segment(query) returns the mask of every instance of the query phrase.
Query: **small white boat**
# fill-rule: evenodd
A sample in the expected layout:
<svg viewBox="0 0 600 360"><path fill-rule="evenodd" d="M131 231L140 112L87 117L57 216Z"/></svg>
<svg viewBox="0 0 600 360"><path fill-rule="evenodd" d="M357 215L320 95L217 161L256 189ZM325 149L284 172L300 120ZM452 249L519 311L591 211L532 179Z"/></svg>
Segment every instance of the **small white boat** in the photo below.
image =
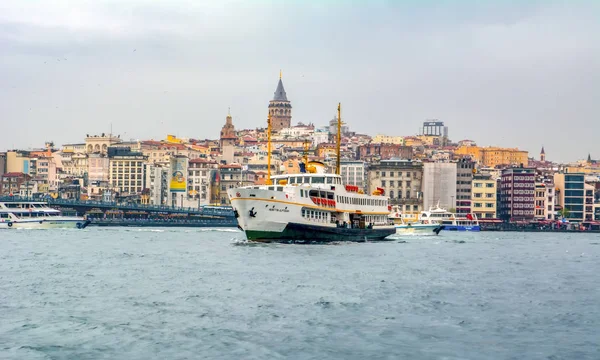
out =
<svg viewBox="0 0 600 360"><path fill-rule="evenodd" d="M395 225L397 235L398 234L408 234L431 235L438 235L442 228L441 224L434 223L426 224L420 221L407 221L403 215L398 209L397 206L394 206L392 212L389 217Z"/></svg>
<svg viewBox="0 0 600 360"><path fill-rule="evenodd" d="M46 203L41 201L15 200L11 200L7 201L0 201L0 229L37 229L60 228L84 228L91 222L82 217L74 216L65 216L58 210L50 208Z"/></svg>
<svg viewBox="0 0 600 360"><path fill-rule="evenodd" d="M419 221L424 224L437 224L441 225L444 231L480 231L479 223L476 214L471 213L465 214L458 214L452 213L444 209L440 208L439 205L435 209L430 207L429 211L422 211L419 217Z"/></svg>

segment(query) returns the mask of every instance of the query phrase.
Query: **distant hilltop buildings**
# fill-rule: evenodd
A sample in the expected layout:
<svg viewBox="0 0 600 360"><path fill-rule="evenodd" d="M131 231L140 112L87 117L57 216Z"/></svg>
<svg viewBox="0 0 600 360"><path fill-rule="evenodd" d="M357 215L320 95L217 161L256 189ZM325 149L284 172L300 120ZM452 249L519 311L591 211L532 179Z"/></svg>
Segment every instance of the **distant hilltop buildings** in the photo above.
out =
<svg viewBox="0 0 600 360"><path fill-rule="evenodd" d="M416 213L437 205L462 213L473 212L483 221L518 221L566 219L579 222L600 221L600 163L590 157L574 164L556 164L549 160L543 146L538 158L529 157L528 152L515 148L480 146L473 140L451 141L448 126L438 120L425 120L416 134L397 135L388 133L383 129L373 136L356 132L345 122L341 128L341 174L347 184L359 186L369 192L377 188L384 189L391 202L404 212ZM0 154L0 196L44 197L49 196L84 200L113 201L193 207L208 204L230 204L225 191L235 186L265 183L268 169L266 119L257 119L254 129L237 129L234 118L228 111L218 138L206 138L206 134L183 139L170 134L161 140L127 141L114 134L86 134L81 141L56 147L52 142L37 150L10 150ZM304 158L321 161L333 170L336 165L337 118L308 119L292 124L292 107L280 74L274 94L267 107L272 120L272 143L271 174L297 173Z"/></svg>

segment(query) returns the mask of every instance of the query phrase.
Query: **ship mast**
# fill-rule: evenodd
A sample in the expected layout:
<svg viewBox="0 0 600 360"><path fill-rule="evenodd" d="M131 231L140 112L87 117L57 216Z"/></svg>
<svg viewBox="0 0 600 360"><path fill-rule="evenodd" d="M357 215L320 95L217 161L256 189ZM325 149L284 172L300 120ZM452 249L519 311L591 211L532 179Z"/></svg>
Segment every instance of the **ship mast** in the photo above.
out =
<svg viewBox="0 0 600 360"><path fill-rule="evenodd" d="M341 103L338 103L338 107L337 110L338 114L337 129L337 139L336 154L337 158L336 167L336 174L340 176L340 158L341 138L341 122L342 124L341 115Z"/></svg>
<svg viewBox="0 0 600 360"><path fill-rule="evenodd" d="M305 165L305 169L307 168L308 164L308 154L309 150L310 142L308 139L305 139L304 142L303 161Z"/></svg>
<svg viewBox="0 0 600 360"><path fill-rule="evenodd" d="M268 143L267 146L268 158L268 162L267 167L268 165L267 174L267 178L266 183L267 185L271 185L271 150L272 152L271 145L271 115L269 112L268 117L267 138Z"/></svg>

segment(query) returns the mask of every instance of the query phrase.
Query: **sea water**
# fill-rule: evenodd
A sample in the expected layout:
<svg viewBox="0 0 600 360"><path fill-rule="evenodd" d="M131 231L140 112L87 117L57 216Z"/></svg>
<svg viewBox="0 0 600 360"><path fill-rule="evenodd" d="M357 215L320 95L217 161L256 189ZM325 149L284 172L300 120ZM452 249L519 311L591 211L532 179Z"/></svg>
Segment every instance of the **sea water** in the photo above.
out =
<svg viewBox="0 0 600 360"><path fill-rule="evenodd" d="M243 234L235 229L146 229L90 227L84 230L0 230L0 359L588 359L600 359L600 237L596 234L502 233L443 233L439 236L401 236L390 242L317 245L259 244L245 242Z"/></svg>

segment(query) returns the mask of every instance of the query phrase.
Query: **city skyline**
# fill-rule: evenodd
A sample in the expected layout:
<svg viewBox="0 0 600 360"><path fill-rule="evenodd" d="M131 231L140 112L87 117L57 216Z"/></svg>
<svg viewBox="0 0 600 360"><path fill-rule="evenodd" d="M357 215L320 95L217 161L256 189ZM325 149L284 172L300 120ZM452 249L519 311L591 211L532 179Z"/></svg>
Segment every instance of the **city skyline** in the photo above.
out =
<svg viewBox="0 0 600 360"><path fill-rule="evenodd" d="M438 118L449 126L451 140L473 139L481 146L520 147L536 157L543 144L550 160L568 162L596 155L593 136L600 126L594 122L594 101L600 94L594 80L600 75L600 44L593 38L600 28L593 16L600 8L597 3L583 1L570 4L532 2L525 5L465 2L451 6L433 2L423 5L406 2L392 5L379 2L363 5L229 2L208 2L201 5L183 1L173 4L127 2L111 7L109 2L83 2L75 7L65 2L0 4L0 47L6 55L0 60L0 89L3 130L0 134L0 149L38 147L49 139L59 144L81 141L85 134L108 133L111 125L123 138L156 139L171 133L190 138L217 138L230 106L236 129L262 127L266 124L267 108L282 68L286 92L295 109L292 121L325 125L335 114L336 103L342 102L344 119L357 133L413 136L425 119Z"/></svg>

